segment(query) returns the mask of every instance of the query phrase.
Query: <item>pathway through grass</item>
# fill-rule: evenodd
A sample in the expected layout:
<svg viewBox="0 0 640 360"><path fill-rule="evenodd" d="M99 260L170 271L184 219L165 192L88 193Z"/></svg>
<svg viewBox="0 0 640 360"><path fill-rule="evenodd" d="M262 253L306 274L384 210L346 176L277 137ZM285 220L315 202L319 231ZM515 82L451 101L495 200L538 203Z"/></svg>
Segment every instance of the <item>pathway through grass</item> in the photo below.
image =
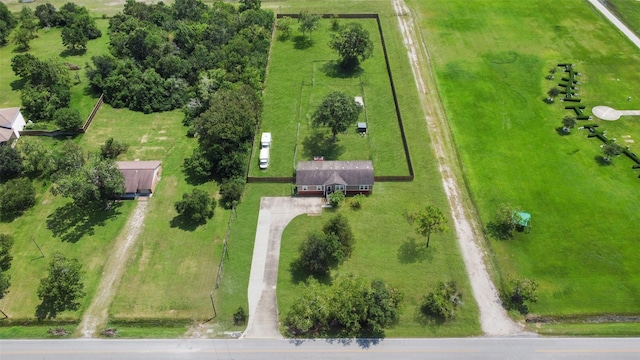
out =
<svg viewBox="0 0 640 360"><path fill-rule="evenodd" d="M144 221L148 205L147 198L142 198L136 202L136 206L127 223L116 240L114 249L105 265L100 284L88 309L84 314L79 329L83 337L93 337L98 329L108 322L108 310L114 297L125 269L129 255L131 249L141 231Z"/></svg>
<svg viewBox="0 0 640 360"><path fill-rule="evenodd" d="M486 335L510 335L522 332L522 327L511 320L503 309L496 289L485 267L482 246L478 244L482 238L480 228L470 207L465 207L469 197L456 174L460 172L459 165L455 159L455 150L433 79L429 75L429 68L423 70L419 64L429 64L428 54L424 43L417 34L411 11L406 5L404 0L394 0L393 4L398 18L400 28L411 64L417 87L419 91L422 106L431 137L444 187L448 197L457 237L470 281L474 296L478 304L482 330ZM424 54L420 54L420 48L424 49Z"/></svg>

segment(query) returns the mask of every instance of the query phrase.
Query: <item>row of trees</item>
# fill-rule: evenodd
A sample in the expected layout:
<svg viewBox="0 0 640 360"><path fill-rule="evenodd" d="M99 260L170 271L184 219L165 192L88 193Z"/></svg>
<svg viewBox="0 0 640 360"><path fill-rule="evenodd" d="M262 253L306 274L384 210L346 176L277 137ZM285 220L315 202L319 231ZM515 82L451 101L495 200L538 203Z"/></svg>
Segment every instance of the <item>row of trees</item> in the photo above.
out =
<svg viewBox="0 0 640 360"><path fill-rule="evenodd" d="M0 233L0 301L8 293L10 285L10 275L7 274L7 272L11 266L13 258L10 252L13 245L14 241L13 237L9 235Z"/></svg>

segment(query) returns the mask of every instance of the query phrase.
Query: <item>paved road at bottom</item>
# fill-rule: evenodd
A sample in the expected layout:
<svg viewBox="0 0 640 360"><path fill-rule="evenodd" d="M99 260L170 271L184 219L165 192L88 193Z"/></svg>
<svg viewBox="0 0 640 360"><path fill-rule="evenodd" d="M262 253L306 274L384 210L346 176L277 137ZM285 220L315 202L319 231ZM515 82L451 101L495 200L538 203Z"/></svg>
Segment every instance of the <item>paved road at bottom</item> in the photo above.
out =
<svg viewBox="0 0 640 360"><path fill-rule="evenodd" d="M214 359L218 360L309 359L355 359L378 360L396 359L421 360L428 358L439 359L516 359L520 360L537 359L640 359L640 338L595 338L480 337L474 338L440 339L355 339L279 340L198 340L178 339L154 340L88 339L52 340L0 340L0 360L27 359L69 360L88 359L95 360L118 359L136 360L143 359Z"/></svg>

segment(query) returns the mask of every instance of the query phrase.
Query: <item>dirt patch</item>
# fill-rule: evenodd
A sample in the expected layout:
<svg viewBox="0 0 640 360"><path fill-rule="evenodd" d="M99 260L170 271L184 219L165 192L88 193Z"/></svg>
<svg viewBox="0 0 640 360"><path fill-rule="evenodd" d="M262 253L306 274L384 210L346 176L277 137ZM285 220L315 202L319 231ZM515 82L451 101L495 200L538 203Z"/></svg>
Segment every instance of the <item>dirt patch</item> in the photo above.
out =
<svg viewBox="0 0 640 360"><path fill-rule="evenodd" d="M443 184L449 203L460 248L474 295L479 307L481 327L485 335L503 336L523 333L523 327L510 319L502 307L497 291L487 271L484 261L484 250L482 246L482 234L473 209L466 208L464 204L469 202L469 196L461 181L461 167L457 160L456 151L434 80L430 72L430 60L426 45L415 24L412 13L403 0L394 0L393 4L398 20L400 29L410 62L412 71L419 94L426 122L432 142Z"/></svg>
<svg viewBox="0 0 640 360"><path fill-rule="evenodd" d="M93 337L100 327L104 326L108 319L108 310L115 295L121 278L123 274L132 248L142 229L148 206L148 201L137 201L136 206L127 223L118 236L112 252L106 262L98 289L88 309L84 314L79 328L83 337Z"/></svg>

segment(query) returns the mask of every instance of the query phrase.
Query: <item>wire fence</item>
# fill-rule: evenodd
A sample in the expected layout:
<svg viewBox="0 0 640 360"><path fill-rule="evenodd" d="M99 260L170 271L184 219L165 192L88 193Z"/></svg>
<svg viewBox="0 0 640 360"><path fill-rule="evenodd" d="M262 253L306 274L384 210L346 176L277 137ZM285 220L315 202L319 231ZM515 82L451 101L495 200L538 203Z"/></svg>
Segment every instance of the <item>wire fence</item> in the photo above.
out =
<svg viewBox="0 0 640 360"><path fill-rule="evenodd" d="M229 238L233 220L236 214L235 205L233 205L228 224L223 246L223 250L222 252L217 275L214 287L214 289L218 289L222 277L224 261L225 259L229 260L228 251L228 246Z"/></svg>

